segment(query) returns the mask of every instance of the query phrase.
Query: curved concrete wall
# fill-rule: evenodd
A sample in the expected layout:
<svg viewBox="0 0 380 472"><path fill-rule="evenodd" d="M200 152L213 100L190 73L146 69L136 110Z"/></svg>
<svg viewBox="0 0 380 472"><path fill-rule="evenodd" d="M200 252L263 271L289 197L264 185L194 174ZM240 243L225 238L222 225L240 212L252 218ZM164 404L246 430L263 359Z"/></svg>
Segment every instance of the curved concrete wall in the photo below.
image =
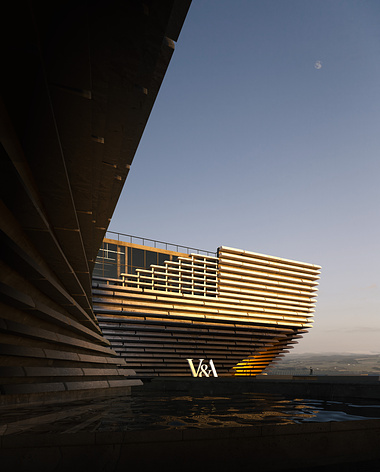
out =
<svg viewBox="0 0 380 472"><path fill-rule="evenodd" d="M147 2L99 1L58 1L51 2L29 1L8 2L3 11L9 31L8 46L2 58L3 72L3 99L1 103L2 133L0 184L2 198L0 209L2 259L0 263L0 402L45 401L108 393L111 389L126 391L138 381L129 378L134 372L125 368L125 361L118 357L102 334L92 310L91 277L94 262L169 62L190 2L164 0Z"/></svg>

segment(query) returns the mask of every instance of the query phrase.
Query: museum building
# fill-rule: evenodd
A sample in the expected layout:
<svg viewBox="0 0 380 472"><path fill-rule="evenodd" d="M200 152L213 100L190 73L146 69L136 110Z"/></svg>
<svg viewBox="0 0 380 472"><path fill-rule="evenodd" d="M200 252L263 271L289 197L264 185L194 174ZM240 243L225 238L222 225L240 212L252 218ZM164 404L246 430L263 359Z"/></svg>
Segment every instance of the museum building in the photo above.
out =
<svg viewBox="0 0 380 472"><path fill-rule="evenodd" d="M92 2L86 0L43 2L39 0L21 0L6 3L2 11L7 37L2 56L2 99L0 103L1 131L0 162L0 228L1 248L0 273L0 405L28 402L54 402L130 393L132 386L141 384L134 372L112 348L102 333L92 307L91 280L95 261L171 58L190 4L190 0L99 0Z"/></svg>
<svg viewBox="0 0 380 472"><path fill-rule="evenodd" d="M191 376L188 358L196 364L201 360L212 360L218 376L254 376L261 373L267 366L284 355L312 325L320 266L222 246L214 253L171 245L170 251L165 244L143 239L139 243L123 241L123 235L109 233L114 239L105 239L98 255L93 274L93 298L94 310L103 333L113 348L140 377L171 376Z"/></svg>
<svg viewBox="0 0 380 472"><path fill-rule="evenodd" d="M220 246L215 254L175 248L156 247L104 238L171 58L190 4L190 0L74 1L59 0L48 3L34 0L6 4L4 11L9 33L3 56L0 164L0 233L2 253L0 263L0 404L66 401L108 395L127 395L133 386L141 385L141 378L168 375L190 375L188 359L211 359L219 375L255 375L280 356L311 326L319 271L317 266Z"/></svg>

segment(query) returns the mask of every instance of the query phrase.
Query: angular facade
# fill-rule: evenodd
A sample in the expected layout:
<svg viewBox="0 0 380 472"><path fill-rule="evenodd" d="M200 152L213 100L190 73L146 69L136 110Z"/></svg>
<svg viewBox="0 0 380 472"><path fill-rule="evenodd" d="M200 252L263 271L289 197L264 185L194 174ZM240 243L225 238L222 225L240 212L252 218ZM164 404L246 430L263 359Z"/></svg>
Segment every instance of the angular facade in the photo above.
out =
<svg viewBox="0 0 380 472"><path fill-rule="evenodd" d="M50 2L20 0L6 3L2 10L2 18L7 27L7 43L2 55L2 78L0 172L0 226L1 248L0 275L0 403L54 401L125 392L139 382L103 336L92 308L91 279L94 263L170 60L190 3L182 0L117 1L57 0Z"/></svg>
<svg viewBox="0 0 380 472"><path fill-rule="evenodd" d="M94 309L103 333L113 348L140 377L191 375L188 359L193 359L197 365L200 359L212 360L218 375L254 376L261 373L269 364L282 356L312 325L319 275L321 266L221 246L215 254L178 252L109 239L105 239L95 267L93 279L93 295Z"/></svg>
<svg viewBox="0 0 380 472"><path fill-rule="evenodd" d="M55 1L21 0L7 3L3 10L3 18L8 28L7 46L2 55L2 78L0 170L0 232L2 253L0 263L0 404L57 401L129 392L131 386L141 383L136 377L160 375L190 375L186 358L213 358L219 375L257 374L310 326L319 267L221 247L217 254L191 255L178 249L173 251L111 241L103 245L102 257L112 263L95 263L98 253L171 58L190 4L189 0L143 0Z"/></svg>

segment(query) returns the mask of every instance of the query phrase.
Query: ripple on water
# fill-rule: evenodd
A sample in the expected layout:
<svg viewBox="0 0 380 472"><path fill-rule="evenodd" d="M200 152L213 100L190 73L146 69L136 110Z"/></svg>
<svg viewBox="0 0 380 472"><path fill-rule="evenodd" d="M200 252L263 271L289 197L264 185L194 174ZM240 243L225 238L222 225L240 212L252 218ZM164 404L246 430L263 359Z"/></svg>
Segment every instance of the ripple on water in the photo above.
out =
<svg viewBox="0 0 380 472"><path fill-rule="evenodd" d="M54 411L54 406L46 406L28 410L27 418L36 418L33 428L28 427L29 432L69 432L86 431L90 432L198 428L212 428L314 422L345 421L380 418L380 404L371 404L296 398L292 399L284 398L279 395L270 395L244 394L225 396L209 396L171 395L167 393L148 392L123 398L98 400L67 405L68 415L64 418L57 418L53 424L37 420ZM14 411L4 411L1 419L4 424L20 419L20 410ZM63 407L59 405L55 409L60 413Z"/></svg>

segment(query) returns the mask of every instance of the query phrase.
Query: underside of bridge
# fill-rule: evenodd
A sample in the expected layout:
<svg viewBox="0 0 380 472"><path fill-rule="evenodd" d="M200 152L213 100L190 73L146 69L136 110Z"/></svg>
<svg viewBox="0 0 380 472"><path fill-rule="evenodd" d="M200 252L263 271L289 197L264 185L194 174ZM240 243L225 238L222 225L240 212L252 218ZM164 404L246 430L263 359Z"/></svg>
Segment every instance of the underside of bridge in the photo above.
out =
<svg viewBox="0 0 380 472"><path fill-rule="evenodd" d="M92 309L91 278L94 263L170 60L190 3L186 0L76 1L16 1L6 6L6 19L8 28L7 49L3 56L1 116L1 194L0 329L0 403L54 401L125 392L139 382L103 336Z"/></svg>

